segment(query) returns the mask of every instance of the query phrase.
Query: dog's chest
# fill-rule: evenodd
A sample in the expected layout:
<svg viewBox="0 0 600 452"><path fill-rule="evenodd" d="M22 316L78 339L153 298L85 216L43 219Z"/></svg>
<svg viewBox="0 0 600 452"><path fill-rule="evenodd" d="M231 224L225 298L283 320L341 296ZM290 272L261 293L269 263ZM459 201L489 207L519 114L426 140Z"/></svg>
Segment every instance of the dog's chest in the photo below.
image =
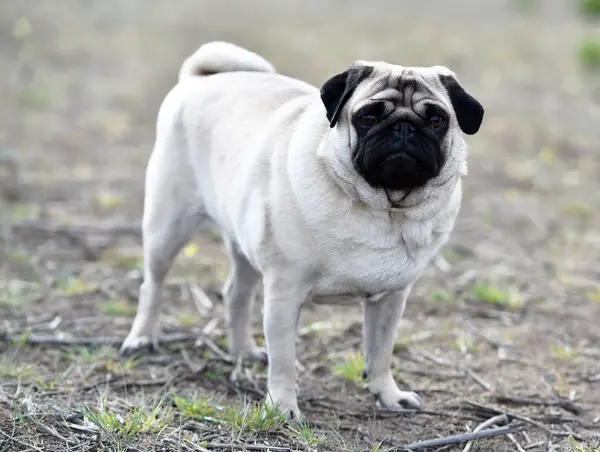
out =
<svg viewBox="0 0 600 452"><path fill-rule="evenodd" d="M384 236L375 238L368 243L360 243L324 251L315 292L315 303L345 304L353 302L355 296L371 295L387 291L402 290L414 282L448 237L448 232L439 228L435 221L428 222L407 222Z"/></svg>

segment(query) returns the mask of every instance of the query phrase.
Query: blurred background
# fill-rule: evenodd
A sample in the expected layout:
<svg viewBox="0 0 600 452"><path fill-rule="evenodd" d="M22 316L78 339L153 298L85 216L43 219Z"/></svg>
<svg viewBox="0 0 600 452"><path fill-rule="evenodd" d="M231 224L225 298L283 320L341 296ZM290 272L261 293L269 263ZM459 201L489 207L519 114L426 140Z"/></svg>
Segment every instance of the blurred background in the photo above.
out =
<svg viewBox="0 0 600 452"><path fill-rule="evenodd" d="M460 357L478 350L479 339L461 329L466 318L480 331L513 338L521 354L545 365L578 358L582 374L594 369L593 361L585 360L583 351L596 350L600 341L596 322L600 315L600 0L391 0L179 1L143 0L1 0L0 7L0 191L3 246L0 258L0 318L8 329L48 312L61 316L66 334L125 334L134 314L142 260L139 235L145 166L153 144L155 119L161 100L176 81L181 62L205 41L226 39L265 56L282 73L319 85L357 59L381 60L402 65L446 65L458 74L461 84L487 108L482 131L467 139L471 147L462 209L455 233L442 254L451 265L447 272L431 267L415 289L404 327L437 331L428 345ZM184 285L197 282L216 294L226 274L227 265L217 237L208 234L184 249L172 276L164 323L174 330L208 321L197 316ZM100 319L91 330L67 321L89 316ZM527 377L522 369L516 373L530 388L541 383L535 371ZM343 312L342 322L359 317L359 308ZM323 307L321 317L333 321L335 308ZM491 309L501 312L485 318L472 313ZM489 376L502 378L491 364ZM518 323L504 311L520 314Z"/></svg>
<svg viewBox="0 0 600 452"><path fill-rule="evenodd" d="M600 117L600 29L598 0L469 0L416 2L383 0L370 2L309 0L280 2L257 0L251 2L179 0L176 4L158 0L66 0L62 1L6 0L0 3L0 52L2 95L0 106L1 176L4 225L9 215L18 221L32 219L55 225L79 224L138 225L141 217L144 168L153 143L155 118L160 102L175 82L180 63L203 42L216 39L233 41L265 56L283 73L320 85L330 76L343 70L355 59L383 60L403 65L446 65L457 73L462 84L487 107L482 132L468 139L472 149L459 230L467 231L468 248L477 248L479 263L504 259L529 268L564 266L565 273L585 273L584 279L594 279L599 247L597 234L599 186L597 148ZM571 246L578 247L575 258Z"/></svg>

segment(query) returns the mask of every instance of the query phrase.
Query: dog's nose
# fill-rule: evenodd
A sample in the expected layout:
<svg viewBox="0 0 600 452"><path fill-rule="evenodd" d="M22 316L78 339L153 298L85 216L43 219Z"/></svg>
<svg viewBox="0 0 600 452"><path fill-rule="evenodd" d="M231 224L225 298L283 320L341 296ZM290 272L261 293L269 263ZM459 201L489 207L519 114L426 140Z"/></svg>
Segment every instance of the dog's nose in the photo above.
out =
<svg viewBox="0 0 600 452"><path fill-rule="evenodd" d="M416 127L411 123L407 121L401 121L396 123L393 127L393 134L396 139L405 141L409 139L413 136L416 131Z"/></svg>

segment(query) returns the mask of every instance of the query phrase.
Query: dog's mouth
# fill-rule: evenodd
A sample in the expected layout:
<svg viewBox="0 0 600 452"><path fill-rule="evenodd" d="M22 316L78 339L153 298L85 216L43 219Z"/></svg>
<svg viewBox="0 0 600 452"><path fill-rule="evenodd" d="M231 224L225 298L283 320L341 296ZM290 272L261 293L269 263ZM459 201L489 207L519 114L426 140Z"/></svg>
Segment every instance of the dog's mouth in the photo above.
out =
<svg viewBox="0 0 600 452"><path fill-rule="evenodd" d="M356 169L371 186L388 190L407 192L425 186L429 181L438 176L441 170L440 159L431 152L409 151L411 152L393 150L392 152L380 150L374 152L369 156L363 152L358 154L354 160Z"/></svg>
<svg viewBox="0 0 600 452"><path fill-rule="evenodd" d="M422 201L412 199L411 195L418 189L412 188L405 190L400 199L392 199L394 198L393 194L386 190L385 192L387 197L390 204L390 211L404 211L417 206Z"/></svg>
<svg viewBox="0 0 600 452"><path fill-rule="evenodd" d="M388 155L381 161L380 166L383 170L384 166L395 164L398 160L402 160L403 165L407 171L411 170L419 173L426 177L433 178L438 174L440 170L438 162L435 162L430 168L426 168L420 160L415 158L408 153L401 150L400 152Z"/></svg>

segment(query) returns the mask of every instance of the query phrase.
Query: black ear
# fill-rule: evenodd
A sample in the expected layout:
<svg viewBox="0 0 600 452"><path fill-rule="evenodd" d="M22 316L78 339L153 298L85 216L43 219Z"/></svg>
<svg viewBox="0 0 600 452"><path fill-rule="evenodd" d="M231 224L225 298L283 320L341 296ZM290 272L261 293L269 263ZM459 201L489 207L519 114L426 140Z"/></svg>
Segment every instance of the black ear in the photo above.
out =
<svg viewBox="0 0 600 452"><path fill-rule="evenodd" d="M322 101L326 109L327 117L330 123L330 127L333 128L337 122L342 109L344 105L350 97L353 91L359 83L371 74L373 67L369 66L354 66L341 73L334 76L324 83L320 91Z"/></svg>
<svg viewBox="0 0 600 452"><path fill-rule="evenodd" d="M465 134L472 135L478 132L482 122L484 114L484 108L476 99L466 92L454 77L449 75L440 75L440 81L446 89L449 95L452 105L457 117L460 128Z"/></svg>

